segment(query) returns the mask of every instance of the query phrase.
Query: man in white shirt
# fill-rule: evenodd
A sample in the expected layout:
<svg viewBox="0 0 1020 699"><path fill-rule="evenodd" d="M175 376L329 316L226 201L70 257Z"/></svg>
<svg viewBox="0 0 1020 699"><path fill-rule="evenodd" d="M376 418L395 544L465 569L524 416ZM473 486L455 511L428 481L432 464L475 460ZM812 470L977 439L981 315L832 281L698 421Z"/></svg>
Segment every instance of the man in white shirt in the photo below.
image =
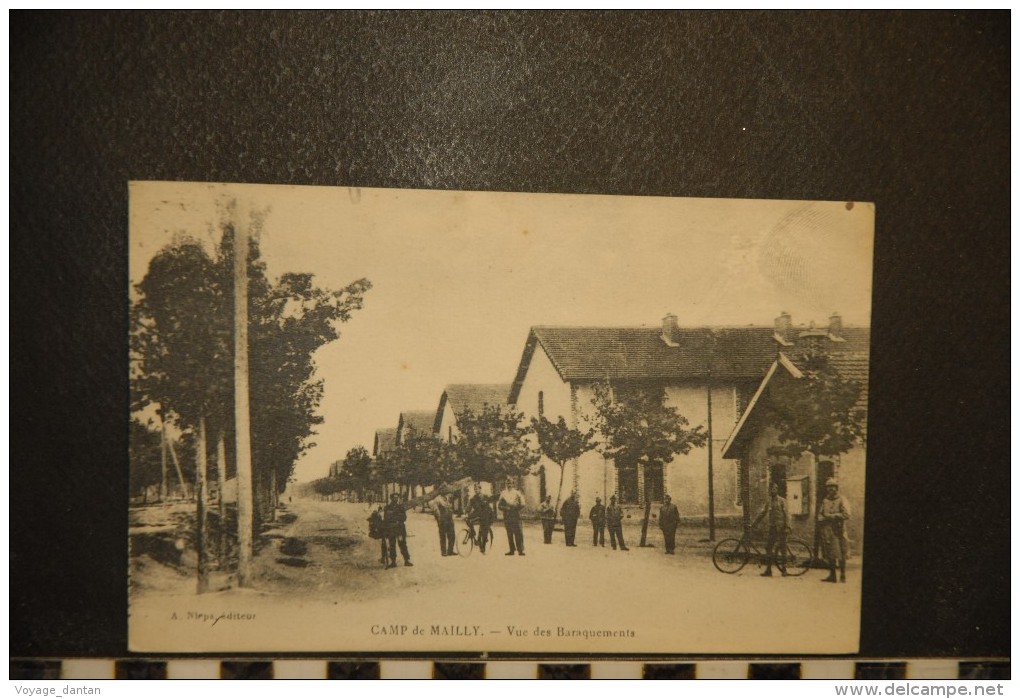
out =
<svg viewBox="0 0 1020 699"><path fill-rule="evenodd" d="M508 538L509 550L505 555L513 556L516 552L520 556L525 556L523 534L521 522L521 515L525 502L523 494L515 487L513 481L508 478L505 489L499 494L498 509L503 513L504 523Z"/></svg>

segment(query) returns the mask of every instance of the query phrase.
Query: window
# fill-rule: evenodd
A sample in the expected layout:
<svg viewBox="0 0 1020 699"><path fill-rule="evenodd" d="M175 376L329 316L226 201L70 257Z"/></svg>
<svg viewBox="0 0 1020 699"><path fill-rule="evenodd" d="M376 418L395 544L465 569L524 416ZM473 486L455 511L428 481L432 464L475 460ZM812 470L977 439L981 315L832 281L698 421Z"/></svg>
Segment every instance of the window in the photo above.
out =
<svg viewBox="0 0 1020 699"><path fill-rule="evenodd" d="M544 416L544 392L539 390L538 395L538 415L540 418Z"/></svg>
<svg viewBox="0 0 1020 699"><path fill-rule="evenodd" d="M655 466L646 466L644 474L645 486L645 493L650 495L652 502L662 502L664 491L664 471L660 464Z"/></svg>
<svg viewBox="0 0 1020 699"><path fill-rule="evenodd" d="M638 476L636 466L617 465L617 492L620 504L635 505L639 503L638 492Z"/></svg>

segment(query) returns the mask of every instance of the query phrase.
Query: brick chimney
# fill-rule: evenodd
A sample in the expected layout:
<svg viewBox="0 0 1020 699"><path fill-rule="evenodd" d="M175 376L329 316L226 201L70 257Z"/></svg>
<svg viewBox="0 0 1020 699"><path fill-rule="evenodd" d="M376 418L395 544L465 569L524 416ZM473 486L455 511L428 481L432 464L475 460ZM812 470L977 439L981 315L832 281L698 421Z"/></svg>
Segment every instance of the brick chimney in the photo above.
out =
<svg viewBox="0 0 1020 699"><path fill-rule="evenodd" d="M786 311L781 311L780 315L775 318L775 337L777 341L784 345L789 345L793 344L793 329L791 316Z"/></svg>
<svg viewBox="0 0 1020 699"><path fill-rule="evenodd" d="M830 336L841 338L843 331L842 317L835 311L830 317L828 331Z"/></svg>
<svg viewBox="0 0 1020 699"><path fill-rule="evenodd" d="M677 341L679 332L678 319L676 315L669 313L662 319L662 333L661 338L665 344L671 347L675 347L679 346Z"/></svg>

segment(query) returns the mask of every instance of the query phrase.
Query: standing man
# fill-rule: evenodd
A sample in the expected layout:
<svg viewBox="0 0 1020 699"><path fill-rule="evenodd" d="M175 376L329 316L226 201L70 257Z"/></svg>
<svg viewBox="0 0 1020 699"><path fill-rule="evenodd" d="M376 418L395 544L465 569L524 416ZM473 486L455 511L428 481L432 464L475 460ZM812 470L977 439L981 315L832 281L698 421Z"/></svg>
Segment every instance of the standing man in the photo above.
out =
<svg viewBox="0 0 1020 699"><path fill-rule="evenodd" d="M577 492L572 492L568 497L561 507L560 513L564 523L565 537L566 546L571 547L577 547L575 542L577 522L580 516L580 507L577 498Z"/></svg>
<svg viewBox="0 0 1020 699"><path fill-rule="evenodd" d="M405 565L409 567L413 565L410 560L406 540L406 513L397 493L393 493L390 497L390 502L386 505L383 516L389 559L389 564L385 567L390 568L396 567L396 550L398 545Z"/></svg>
<svg viewBox="0 0 1020 699"><path fill-rule="evenodd" d="M589 516L593 529L593 546L605 546L606 507L602 504L601 498L596 497L595 505L590 510Z"/></svg>
<svg viewBox="0 0 1020 699"><path fill-rule="evenodd" d="M505 489L501 492L498 503L498 508L502 512L510 550L505 555L513 556L516 552L520 556L525 556L523 534L521 520L521 513L525 503L523 494L515 487L512 479L507 479Z"/></svg>
<svg viewBox="0 0 1020 699"><path fill-rule="evenodd" d="M368 519L369 525L369 534L370 538L380 540L381 552L380 563L388 567L387 538L385 534L385 527L383 517L383 507L379 504L371 513Z"/></svg>
<svg viewBox="0 0 1020 699"><path fill-rule="evenodd" d="M675 538L680 516L677 506L672 503L670 495L666 494L663 498L663 503L660 509L659 516L659 526L662 531L665 545L665 553L669 555L673 555L675 551Z"/></svg>
<svg viewBox="0 0 1020 699"><path fill-rule="evenodd" d="M438 527L441 551L441 556L448 556L455 555L454 547L455 535L455 531L452 507L445 495L441 494L433 501L434 513Z"/></svg>
<svg viewBox="0 0 1020 699"><path fill-rule="evenodd" d="M789 515L786 500L780 496L778 484L773 481L769 487L769 498L754 525L763 519L767 522L768 529L766 550L767 568L761 575L767 577L772 576L772 566L774 562L783 576L787 575L784 558L787 536L790 531Z"/></svg>
<svg viewBox="0 0 1020 699"><path fill-rule="evenodd" d="M829 479L826 483L826 495L819 506L817 522L821 540L823 558L829 563L830 575L822 581L836 583L836 569L838 564L840 572L840 582L846 583L846 564L847 542L845 531L845 523L850 517L850 511L845 499L838 492L838 482L834 479Z"/></svg>
<svg viewBox="0 0 1020 699"><path fill-rule="evenodd" d="M615 495L610 498L610 503L606 510L606 517L612 548L616 550L618 542L620 550L625 551L629 551L625 544L623 536L622 527L623 512L621 507L617 503L617 499Z"/></svg>
<svg viewBox="0 0 1020 699"><path fill-rule="evenodd" d="M547 495L538 509L543 531L543 544L551 544L554 528L556 516L555 509L551 501L551 496Z"/></svg>

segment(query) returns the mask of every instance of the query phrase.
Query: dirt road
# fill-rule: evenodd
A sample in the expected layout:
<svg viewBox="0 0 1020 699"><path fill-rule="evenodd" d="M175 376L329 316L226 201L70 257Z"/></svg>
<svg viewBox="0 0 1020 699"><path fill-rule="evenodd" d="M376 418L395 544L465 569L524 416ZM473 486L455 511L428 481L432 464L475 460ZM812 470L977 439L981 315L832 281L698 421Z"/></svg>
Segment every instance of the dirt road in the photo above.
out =
<svg viewBox="0 0 1020 699"><path fill-rule="evenodd" d="M132 648L138 650L266 651L473 650L524 652L844 653L856 651L860 593L860 570L853 567L848 585L821 584L822 572L812 570L800 578L760 578L754 565L737 575L721 575L704 554L678 544L678 556L665 556L661 548L632 549L628 552L592 547L585 528L579 530L578 547L566 548L559 532L553 545L543 545L537 524L525 524L526 556L506 556L506 533L497 525L495 549L486 555L441 557L436 524L430 514L408 513L408 543L414 567L382 568L377 541L367 538L367 505L295 499L256 557L258 588L195 596L193 581L183 580L179 589L132 595ZM220 623L184 618L189 610L223 618Z"/></svg>

